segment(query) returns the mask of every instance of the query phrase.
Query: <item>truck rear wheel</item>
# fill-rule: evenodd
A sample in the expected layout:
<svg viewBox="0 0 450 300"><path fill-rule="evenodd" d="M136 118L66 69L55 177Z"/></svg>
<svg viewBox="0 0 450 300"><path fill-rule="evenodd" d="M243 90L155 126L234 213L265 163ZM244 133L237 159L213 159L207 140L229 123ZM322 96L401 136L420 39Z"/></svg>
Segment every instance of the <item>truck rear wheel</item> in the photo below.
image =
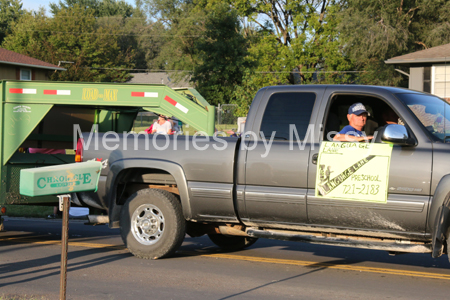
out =
<svg viewBox="0 0 450 300"><path fill-rule="evenodd" d="M156 259L166 257L171 255L179 248L183 241L185 234L185 222L182 210L181 205L175 196L167 191L155 189L142 189L130 196L125 203L121 211L120 224L122 240L131 253L138 257L148 259Z"/></svg>
<svg viewBox="0 0 450 300"><path fill-rule="evenodd" d="M233 236L218 234L208 234L208 236L213 243L218 246L222 249L226 251L234 251L241 250L250 246L254 244L258 239L259 238L255 238L240 236Z"/></svg>

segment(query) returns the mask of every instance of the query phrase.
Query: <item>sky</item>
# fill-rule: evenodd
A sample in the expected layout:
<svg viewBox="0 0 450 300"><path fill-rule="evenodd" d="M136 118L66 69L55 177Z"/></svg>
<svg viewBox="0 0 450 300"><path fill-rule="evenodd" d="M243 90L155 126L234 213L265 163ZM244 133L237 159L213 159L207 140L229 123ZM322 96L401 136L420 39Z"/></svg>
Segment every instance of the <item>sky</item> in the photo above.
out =
<svg viewBox="0 0 450 300"><path fill-rule="evenodd" d="M23 4L22 8L24 9L31 10L38 10L40 6L44 6L48 12L49 8L49 5L47 5L51 2L56 2L58 1L42 0L22 0L22 4Z"/></svg>
<svg viewBox="0 0 450 300"><path fill-rule="evenodd" d="M40 6L43 6L46 10L48 14L49 10L49 3L59 3L59 0L22 0L22 4L23 4L22 8L24 9L31 10L38 10ZM134 0L124 0L133 6L134 8Z"/></svg>

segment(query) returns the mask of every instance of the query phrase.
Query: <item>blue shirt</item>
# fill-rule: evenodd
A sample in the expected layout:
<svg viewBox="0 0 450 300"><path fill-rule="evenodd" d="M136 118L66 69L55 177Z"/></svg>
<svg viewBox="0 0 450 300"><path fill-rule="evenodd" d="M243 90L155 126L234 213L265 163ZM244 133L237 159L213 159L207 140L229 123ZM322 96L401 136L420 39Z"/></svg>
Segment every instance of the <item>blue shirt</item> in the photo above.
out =
<svg viewBox="0 0 450 300"><path fill-rule="evenodd" d="M344 135L346 134L350 136L360 137L365 136L362 132L356 129L349 125L347 125L338 133Z"/></svg>

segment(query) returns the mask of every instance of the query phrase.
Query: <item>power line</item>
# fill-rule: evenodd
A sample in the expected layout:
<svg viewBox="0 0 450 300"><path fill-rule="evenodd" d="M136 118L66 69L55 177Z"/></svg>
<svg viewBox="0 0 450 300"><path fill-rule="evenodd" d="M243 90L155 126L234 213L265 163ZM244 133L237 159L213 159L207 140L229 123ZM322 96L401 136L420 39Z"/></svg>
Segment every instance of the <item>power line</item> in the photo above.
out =
<svg viewBox="0 0 450 300"><path fill-rule="evenodd" d="M257 71L253 73L285 73L289 74L291 73L298 74L302 74L307 73L305 74L324 73L365 73L368 71L323 71L318 70L314 71Z"/></svg>
<svg viewBox="0 0 450 300"><path fill-rule="evenodd" d="M330 73L368 73L368 71L321 71L316 71L263 71L256 71L253 73L262 74L291 74L289 73L299 74ZM100 70L108 70L129 71L135 71L156 72L193 72L193 70L172 70L150 69L142 69L120 68L110 68L90 67L81 67L84 68Z"/></svg>
<svg viewBox="0 0 450 300"><path fill-rule="evenodd" d="M125 20L152 20L152 17L137 17L131 16L131 17L119 15L115 15L113 16L95 16L93 17L98 19L103 18L113 18L117 19L118 18ZM151 23L155 23L158 21L171 21L178 20L193 19L197 20L200 18L196 16L194 17L177 17L172 19L166 18L155 18L153 19L157 21ZM62 16L54 15L51 17L46 16L50 19L55 18L75 18L84 19L87 17L83 16Z"/></svg>
<svg viewBox="0 0 450 300"><path fill-rule="evenodd" d="M36 32L54 33L69 34L76 34L95 35L116 36L139 36L160 37L168 36L175 37L201 37L206 35L178 35L164 34L160 35L152 34L124 34L126 33L118 34L112 34L93 32L76 32L56 31L35 30L25 30L23 31Z"/></svg>
<svg viewBox="0 0 450 300"><path fill-rule="evenodd" d="M99 67L81 67L84 68L92 69L105 70L113 70L132 71L137 71L156 72L193 72L190 70L171 70L153 69L140 69L122 68L117 68Z"/></svg>

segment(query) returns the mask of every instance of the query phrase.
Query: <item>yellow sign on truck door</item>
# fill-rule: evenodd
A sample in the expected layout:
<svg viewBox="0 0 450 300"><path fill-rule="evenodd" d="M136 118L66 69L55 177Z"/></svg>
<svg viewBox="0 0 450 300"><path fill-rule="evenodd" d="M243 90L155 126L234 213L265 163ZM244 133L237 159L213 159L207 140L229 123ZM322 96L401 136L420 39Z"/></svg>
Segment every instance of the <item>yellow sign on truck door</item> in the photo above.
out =
<svg viewBox="0 0 450 300"><path fill-rule="evenodd" d="M390 161L392 150L392 146L387 144L369 143L339 142L323 142L320 149L317 167L317 173L315 193L317 197L359 201L379 202L386 203L387 201Z"/></svg>

